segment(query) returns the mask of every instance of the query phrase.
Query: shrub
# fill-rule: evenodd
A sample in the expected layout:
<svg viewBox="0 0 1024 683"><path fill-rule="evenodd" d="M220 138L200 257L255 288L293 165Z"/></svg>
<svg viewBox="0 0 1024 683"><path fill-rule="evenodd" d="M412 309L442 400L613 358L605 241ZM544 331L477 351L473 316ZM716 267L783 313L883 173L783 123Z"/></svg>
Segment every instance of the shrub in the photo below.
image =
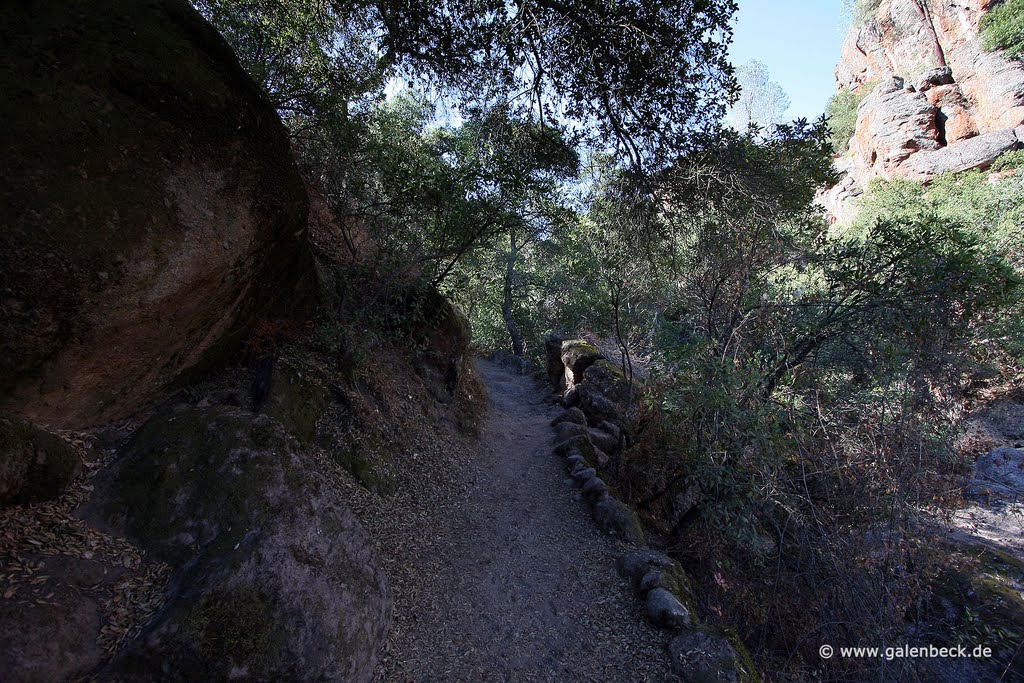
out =
<svg viewBox="0 0 1024 683"><path fill-rule="evenodd" d="M1002 50L1007 57L1015 59L1024 59L1024 0L1008 0L1002 4L996 6L981 19L981 37L983 49L990 51L995 50Z"/></svg>
<svg viewBox="0 0 1024 683"><path fill-rule="evenodd" d="M855 133L859 106L867 96L874 88L875 84L866 84L858 91L842 90L831 98L826 107L826 115L831 132L830 141L835 152L842 154L848 149L850 141Z"/></svg>
<svg viewBox="0 0 1024 683"><path fill-rule="evenodd" d="M1024 168L1024 150L1014 150L1003 154L993 163L990 169L993 172L998 172L1008 170Z"/></svg>

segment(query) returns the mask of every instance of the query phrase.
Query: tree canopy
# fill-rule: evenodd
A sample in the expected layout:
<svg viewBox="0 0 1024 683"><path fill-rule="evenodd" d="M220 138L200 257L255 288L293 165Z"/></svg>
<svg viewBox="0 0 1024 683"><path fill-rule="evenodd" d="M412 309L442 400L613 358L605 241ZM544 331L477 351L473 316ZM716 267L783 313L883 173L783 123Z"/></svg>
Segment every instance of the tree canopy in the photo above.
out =
<svg viewBox="0 0 1024 683"><path fill-rule="evenodd" d="M388 75L403 75L461 103L492 104L515 102L540 123L569 123L638 164L671 158L687 132L713 128L735 88L726 52L736 0L672 0L608 2L604 0L519 0L511 4L489 0L466 2L403 0L297 0L285 4L266 0L197 0L197 6L226 33L251 71L265 85L279 107L288 112L337 106L349 98L379 91Z"/></svg>

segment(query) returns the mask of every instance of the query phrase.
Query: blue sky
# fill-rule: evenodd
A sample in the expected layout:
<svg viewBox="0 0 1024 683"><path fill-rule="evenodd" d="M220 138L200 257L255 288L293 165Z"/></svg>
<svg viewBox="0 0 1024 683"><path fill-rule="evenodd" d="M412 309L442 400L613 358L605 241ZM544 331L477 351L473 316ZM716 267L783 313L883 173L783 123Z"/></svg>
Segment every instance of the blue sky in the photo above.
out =
<svg viewBox="0 0 1024 683"><path fill-rule="evenodd" d="M792 103L784 118L790 120L800 117L815 118L823 113L827 100L835 91L833 71L838 59L845 32L840 15L841 0L739 0L739 11L736 19L734 40L730 52L734 66L751 59L757 59L766 65L773 78L790 96Z"/></svg>

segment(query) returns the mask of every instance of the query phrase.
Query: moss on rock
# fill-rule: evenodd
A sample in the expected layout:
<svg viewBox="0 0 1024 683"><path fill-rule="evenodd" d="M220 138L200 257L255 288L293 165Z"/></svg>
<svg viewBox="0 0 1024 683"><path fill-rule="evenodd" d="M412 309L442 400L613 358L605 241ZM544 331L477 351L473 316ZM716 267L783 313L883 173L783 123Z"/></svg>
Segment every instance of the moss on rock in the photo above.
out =
<svg viewBox="0 0 1024 683"><path fill-rule="evenodd" d="M234 662L241 666L249 666L256 670L271 670L280 660L284 643L284 635L279 629L275 615L276 611L272 603L258 588L246 585L221 595L207 595L189 609L183 620L183 626L195 640L205 657Z"/></svg>
<svg viewBox="0 0 1024 683"><path fill-rule="evenodd" d="M156 414L133 436L111 468L97 476L95 501L82 512L87 516L99 514L118 531L125 530L146 550L169 562L175 572L166 606L146 631L110 667L109 678L153 676L169 680L221 680L240 676L254 680L306 678L320 680L369 680L389 621L391 605L386 580L376 563L372 542L333 486L316 469L315 462L272 418L229 406L178 406ZM324 642L341 638L350 645L343 649L325 647Z"/></svg>
<svg viewBox="0 0 1024 683"><path fill-rule="evenodd" d="M317 423L328 407L328 393L326 388L316 380L310 371L305 371L295 362L284 358L275 365L270 382L270 391L261 411L279 423L304 446L310 446L316 435Z"/></svg>

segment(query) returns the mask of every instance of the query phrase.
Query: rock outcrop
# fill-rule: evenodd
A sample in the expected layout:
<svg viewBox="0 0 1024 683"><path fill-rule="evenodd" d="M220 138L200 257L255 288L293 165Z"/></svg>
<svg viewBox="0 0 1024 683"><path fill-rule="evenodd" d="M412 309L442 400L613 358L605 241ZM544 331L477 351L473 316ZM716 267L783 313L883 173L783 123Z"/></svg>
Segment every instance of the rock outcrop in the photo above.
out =
<svg viewBox="0 0 1024 683"><path fill-rule="evenodd" d="M979 35L981 17L995 4L992 0L881 0L875 13L850 28L835 75L838 90L865 95L858 108L856 130L847 154L836 161L843 178L820 201L835 220L844 221L853 216L851 205L873 178L928 180L942 173L985 168L1003 153L1024 145L1024 62L1004 58L999 52L983 52Z"/></svg>
<svg viewBox="0 0 1024 683"><path fill-rule="evenodd" d="M80 428L127 416L152 403L193 374L224 361L258 319L277 316L313 290L313 266L306 236L308 200L278 115L239 64L228 44L183 0L142 0L128 5L110 0L72 0L56 3L33 0L5 5L0 12L0 38L5 56L0 72L5 142L0 151L0 222L0 407L50 427Z"/></svg>
<svg viewBox="0 0 1024 683"><path fill-rule="evenodd" d="M109 665L104 676L119 680L225 680L230 678L368 681L372 676L379 647L390 623L391 605L386 580L376 561L372 540L306 451L270 417L230 406L193 407L183 405L158 413L133 436L112 468L97 479L97 504L87 514L136 539L140 546L169 564L175 573L166 605L143 634Z"/></svg>

